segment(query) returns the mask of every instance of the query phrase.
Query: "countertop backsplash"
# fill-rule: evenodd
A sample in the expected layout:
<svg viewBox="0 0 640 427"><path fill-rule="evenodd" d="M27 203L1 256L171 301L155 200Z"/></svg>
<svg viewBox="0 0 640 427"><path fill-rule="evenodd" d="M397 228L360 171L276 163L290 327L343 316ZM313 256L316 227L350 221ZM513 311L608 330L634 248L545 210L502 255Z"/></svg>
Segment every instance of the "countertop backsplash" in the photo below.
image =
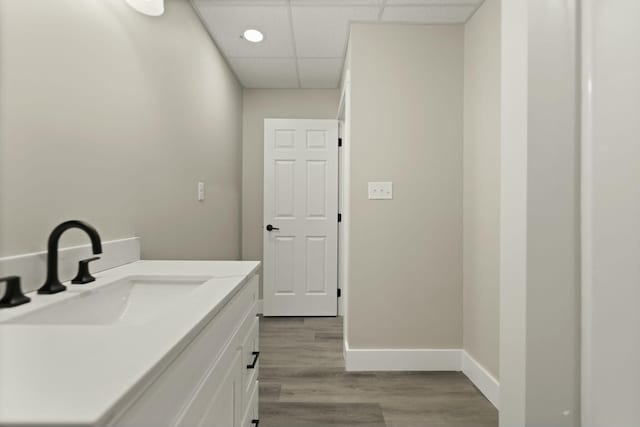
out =
<svg viewBox="0 0 640 427"><path fill-rule="evenodd" d="M15 275L22 278L22 289L25 293L37 290L45 282L47 266L47 251L25 254L0 258L0 277ZM140 260L140 237L135 237L108 241L103 242L103 252L98 261L91 263L91 271L95 273ZM62 282L70 280L74 277L78 269L78 261L93 256L90 244L68 247L59 249L59 275ZM0 296L4 291L4 284L0 284Z"/></svg>

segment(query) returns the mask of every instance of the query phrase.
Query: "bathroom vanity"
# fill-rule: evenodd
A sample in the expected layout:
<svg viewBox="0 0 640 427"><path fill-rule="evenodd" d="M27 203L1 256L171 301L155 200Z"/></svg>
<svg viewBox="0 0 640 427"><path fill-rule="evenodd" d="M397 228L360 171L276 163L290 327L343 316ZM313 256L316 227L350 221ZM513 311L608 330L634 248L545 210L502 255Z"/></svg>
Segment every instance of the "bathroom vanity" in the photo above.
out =
<svg viewBox="0 0 640 427"><path fill-rule="evenodd" d="M259 365L258 318L258 262L230 261L139 261L96 274L96 282L84 285L66 284L68 291L53 295L29 295L33 300L29 304L0 311L0 425L131 426L186 426L245 427L258 426L258 369Z"/></svg>

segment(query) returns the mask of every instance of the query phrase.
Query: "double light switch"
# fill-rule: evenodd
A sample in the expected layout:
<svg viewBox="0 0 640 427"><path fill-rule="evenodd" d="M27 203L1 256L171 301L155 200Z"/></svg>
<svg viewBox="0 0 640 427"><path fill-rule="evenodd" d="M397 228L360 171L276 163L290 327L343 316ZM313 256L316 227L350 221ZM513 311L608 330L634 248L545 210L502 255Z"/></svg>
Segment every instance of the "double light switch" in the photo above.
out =
<svg viewBox="0 0 640 427"><path fill-rule="evenodd" d="M368 182L368 199L373 200L389 200L393 199L393 182Z"/></svg>

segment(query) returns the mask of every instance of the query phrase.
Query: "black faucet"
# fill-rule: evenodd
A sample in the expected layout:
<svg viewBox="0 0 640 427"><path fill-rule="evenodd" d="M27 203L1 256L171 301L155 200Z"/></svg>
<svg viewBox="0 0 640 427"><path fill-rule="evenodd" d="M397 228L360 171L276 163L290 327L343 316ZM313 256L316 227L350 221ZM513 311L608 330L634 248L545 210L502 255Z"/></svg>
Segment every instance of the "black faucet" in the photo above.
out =
<svg viewBox="0 0 640 427"><path fill-rule="evenodd" d="M66 286L62 285L59 279L58 272L58 246L61 235L67 230L73 228L81 229L87 233L91 240L93 254L102 254L102 246L100 237L96 229L87 223L75 220L71 220L58 225L52 232L48 241L47 268L47 279L43 286L38 289L38 294L54 294L66 290Z"/></svg>
<svg viewBox="0 0 640 427"><path fill-rule="evenodd" d="M0 300L0 308L6 308L18 306L29 302L30 298L24 295L21 289L21 281L20 277L16 276L8 276L10 277L0 278L0 283L6 282L6 287L5 294Z"/></svg>

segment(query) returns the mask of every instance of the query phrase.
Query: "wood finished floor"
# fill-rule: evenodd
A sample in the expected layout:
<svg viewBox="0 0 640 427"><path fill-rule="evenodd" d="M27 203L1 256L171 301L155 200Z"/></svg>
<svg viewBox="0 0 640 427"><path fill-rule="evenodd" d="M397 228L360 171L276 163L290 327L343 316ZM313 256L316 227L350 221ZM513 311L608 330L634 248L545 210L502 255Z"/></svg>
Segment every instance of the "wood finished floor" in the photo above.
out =
<svg viewBox="0 0 640 427"><path fill-rule="evenodd" d="M341 318L262 318L260 325L260 427L495 427L499 424L497 411L461 372L346 372L344 368Z"/></svg>

